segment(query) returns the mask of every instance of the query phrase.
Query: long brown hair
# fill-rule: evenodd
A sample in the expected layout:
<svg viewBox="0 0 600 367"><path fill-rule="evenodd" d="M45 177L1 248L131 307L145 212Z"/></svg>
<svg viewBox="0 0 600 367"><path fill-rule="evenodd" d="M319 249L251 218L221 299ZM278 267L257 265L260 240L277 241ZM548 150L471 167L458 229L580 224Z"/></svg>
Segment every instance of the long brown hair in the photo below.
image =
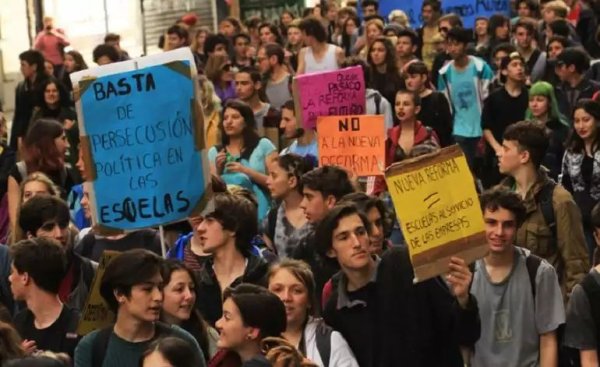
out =
<svg viewBox="0 0 600 367"><path fill-rule="evenodd" d="M25 352L21 347L21 338L16 330L8 323L0 321L0 364L8 360L15 358L20 358L25 356Z"/></svg>
<svg viewBox="0 0 600 367"><path fill-rule="evenodd" d="M64 166L64 155L57 150L55 139L59 137L64 133L64 129L61 123L55 120L49 119L41 119L34 122L27 133L23 142L23 153L28 172L40 171L47 174L61 170Z"/></svg>

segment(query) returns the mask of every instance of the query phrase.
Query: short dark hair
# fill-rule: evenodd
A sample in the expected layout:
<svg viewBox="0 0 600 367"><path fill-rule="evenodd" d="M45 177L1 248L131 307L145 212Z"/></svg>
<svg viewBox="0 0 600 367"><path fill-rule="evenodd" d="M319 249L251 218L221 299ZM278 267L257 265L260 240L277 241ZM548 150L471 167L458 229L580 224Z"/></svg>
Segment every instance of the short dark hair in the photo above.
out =
<svg viewBox="0 0 600 367"><path fill-rule="evenodd" d="M54 221L58 224L60 228L65 228L69 225L70 219L70 214L68 205L62 199L48 195L36 195L23 204L18 214L18 223L24 235L30 234L35 237L38 230L46 223L50 221Z"/></svg>
<svg viewBox="0 0 600 367"><path fill-rule="evenodd" d="M553 35L559 35L568 38L570 34L570 27L568 21L564 19L556 19L547 24L547 27L552 31Z"/></svg>
<svg viewBox="0 0 600 367"><path fill-rule="evenodd" d="M498 186L498 187L487 190L482 193L480 197L480 204L482 212L489 210L493 212L501 208L505 209L511 212L515 217L517 228L524 222L527 212L522 198L516 193L503 186Z"/></svg>
<svg viewBox="0 0 600 367"><path fill-rule="evenodd" d="M356 205L349 203L337 205L325 215L325 216L319 223L315 231L315 244L317 253L324 258L327 258L327 254L333 245L333 233L338 226L341 219L354 215L358 215L367 231L371 231L368 220L365 214L361 211L360 211Z"/></svg>
<svg viewBox="0 0 600 367"><path fill-rule="evenodd" d="M115 42L119 42L121 38L119 34L113 33L109 33L105 35L104 39L104 43L112 42L117 41Z"/></svg>
<svg viewBox="0 0 600 367"><path fill-rule="evenodd" d="M243 66L238 70L237 74L244 73L249 74L250 77L253 83L263 82L262 81L262 77L260 71L254 66Z"/></svg>
<svg viewBox="0 0 600 367"><path fill-rule="evenodd" d="M405 75L406 74L411 75L417 74L421 75L425 74L425 75L429 76L429 72L425 63L419 60L420 61L416 61L412 62L407 66Z"/></svg>
<svg viewBox="0 0 600 367"><path fill-rule="evenodd" d="M305 156L301 156L293 153L288 153L274 158L274 160L279 166L282 169L288 173L289 177L295 177L297 180L297 185L296 189L301 195L303 186L302 183L302 176L306 173L311 171L314 167L312 160Z"/></svg>
<svg viewBox="0 0 600 367"><path fill-rule="evenodd" d="M545 155L548 148L549 137L545 127L534 121L521 121L507 127L503 135L503 139L516 142L518 145L520 150L528 151L531 159L531 161L536 169L539 167Z"/></svg>
<svg viewBox="0 0 600 367"><path fill-rule="evenodd" d="M184 28L178 25L173 25L168 28L166 33L169 34L176 34L178 37L187 41L188 39L188 31Z"/></svg>
<svg viewBox="0 0 600 367"><path fill-rule="evenodd" d="M112 62L117 62L120 60L120 56L118 52L115 47L112 46L107 44L101 44L97 46L96 46L93 51L93 61L97 63L97 62L100 58L104 56L108 57L111 61Z"/></svg>
<svg viewBox="0 0 600 367"><path fill-rule="evenodd" d="M446 39L455 41L459 43L465 44L465 45L472 41L472 35L470 31L461 27L453 27L453 28L449 30L446 36Z"/></svg>
<svg viewBox="0 0 600 367"><path fill-rule="evenodd" d="M215 34L211 34L207 35L204 45L204 52L206 55L210 54L214 52L216 47L221 44L225 46L226 49L229 49L230 44L229 39L225 36L219 33Z"/></svg>
<svg viewBox="0 0 600 367"><path fill-rule="evenodd" d="M363 0L361 3L361 8L364 9L369 6L374 6L377 11L379 8L379 2L376 0Z"/></svg>
<svg viewBox="0 0 600 367"><path fill-rule="evenodd" d="M234 45L237 41L238 38L243 38L249 42L250 44L251 40L251 39L249 35L245 33L237 33L232 37L232 41Z"/></svg>
<svg viewBox="0 0 600 367"><path fill-rule="evenodd" d="M106 268L100 284L100 293L102 297L113 312L117 313L119 305L115 296L114 291L129 297L133 286L147 282L153 277L161 273L161 267L163 259L154 253L144 249L133 249L124 252L112 259Z"/></svg>
<svg viewBox="0 0 600 367"><path fill-rule="evenodd" d="M28 273L38 287L43 290L53 294L57 294L62 280L66 273L67 267L67 261L65 253L61 245L53 239L43 237L39 237L20 241L11 247L11 253L15 269L20 273Z"/></svg>
<svg viewBox="0 0 600 367"><path fill-rule="evenodd" d="M19 54L19 59L20 61L24 61L31 65L36 65L37 67L37 72L41 71L43 74L45 59L43 55L40 51L36 50L28 50Z"/></svg>
<svg viewBox="0 0 600 367"><path fill-rule="evenodd" d="M416 32L411 29L407 28L403 28L397 32L397 38L403 37L407 37L411 39L411 44L414 46L418 44L419 40L419 38Z"/></svg>
<svg viewBox="0 0 600 367"><path fill-rule="evenodd" d="M439 0L424 0L421 6L421 10L423 10L424 7L428 6L432 8L433 12L438 13L440 13L441 9L441 4Z"/></svg>
<svg viewBox="0 0 600 367"><path fill-rule="evenodd" d="M353 204L362 212L367 215L370 210L374 208L378 210L381 216L386 237L390 234L393 224L393 214L388 211L383 201L376 197L368 195L363 192L356 192L344 196L340 201L340 204L349 203Z"/></svg>
<svg viewBox="0 0 600 367"><path fill-rule="evenodd" d="M582 74L588 70L590 66L590 58L586 51L578 47L566 47L557 57L556 65L562 64L566 66L574 65L577 73Z"/></svg>
<svg viewBox="0 0 600 367"><path fill-rule="evenodd" d="M193 367L201 365L198 354L194 350L189 342L177 337L170 336L170 337L159 338L151 343L144 352L139 361L139 367L143 367L145 358L156 351L160 353L162 357L168 361L171 365L179 367Z"/></svg>
<svg viewBox="0 0 600 367"><path fill-rule="evenodd" d="M498 44L492 49L491 57L495 57L498 52L504 52L510 55L512 53L516 51L516 50L515 46L507 42L503 42Z"/></svg>
<svg viewBox="0 0 600 367"><path fill-rule="evenodd" d="M536 23L535 19L529 18L522 18L517 21L513 28L516 31L517 28L523 28L527 31L529 35L533 36L534 38L537 37L537 26L536 28L537 23Z"/></svg>
<svg viewBox="0 0 600 367"><path fill-rule="evenodd" d="M328 197L330 195L334 196L339 201L343 196L355 191L353 186L346 171L336 166L322 166L303 175L302 178L302 183L304 187L321 193L324 198Z"/></svg>
<svg viewBox="0 0 600 367"><path fill-rule="evenodd" d="M312 36L319 42L325 42L327 38L326 30L322 23L317 18L313 16L309 16L301 20L299 25L299 29L304 32L308 36Z"/></svg>
<svg viewBox="0 0 600 367"><path fill-rule="evenodd" d="M260 331L259 337L261 340L267 337L278 337L286 330L287 322L285 307L282 301L275 294L260 286L247 283L243 283L233 288L226 288L223 294L223 302L230 298L235 304L240 312L244 325L251 327L258 328Z"/></svg>
<svg viewBox="0 0 600 367"><path fill-rule="evenodd" d="M278 64L283 64L285 60L285 53L283 48L280 44L276 43L269 43L263 46L266 54L268 58L273 57L271 56L276 56Z"/></svg>
<svg viewBox="0 0 600 367"><path fill-rule="evenodd" d="M245 256L250 256L252 246L251 241L258 233L257 207L249 199L241 196L228 193L219 193L214 197L215 211L205 216L215 219L222 225L223 229L231 231L235 233L235 243L237 250Z"/></svg>
<svg viewBox="0 0 600 367"><path fill-rule="evenodd" d="M560 43L563 47L564 48L570 47L569 46L569 42L568 38L561 36L557 35L553 35L548 41L547 45L549 46L551 43L556 42Z"/></svg>

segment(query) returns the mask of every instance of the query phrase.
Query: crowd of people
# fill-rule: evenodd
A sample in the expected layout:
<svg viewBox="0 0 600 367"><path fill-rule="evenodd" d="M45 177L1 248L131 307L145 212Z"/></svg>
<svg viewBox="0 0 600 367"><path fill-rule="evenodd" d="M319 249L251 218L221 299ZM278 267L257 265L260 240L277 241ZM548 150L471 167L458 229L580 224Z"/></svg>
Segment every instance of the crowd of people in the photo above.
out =
<svg viewBox="0 0 600 367"><path fill-rule="evenodd" d="M195 14L185 14L160 37L159 46L166 51L189 46L198 74L214 210L165 227L166 256L158 230L151 228L113 235L100 234L92 225L91 184L74 108L78 92L68 75L89 67L80 53L70 48L67 35L48 16L31 49L19 54L24 79L18 86L9 140L0 146L0 243L0 320L0 363L4 366L146 367L379 366L599 366L600 324L600 65L591 61L600 57L600 3L596 0L514 0L509 14L477 16L472 26L455 13L442 14L443 1L424 0L421 7L422 26L411 28L411 19L400 9L382 15L376 0L349 1L344 5L328 0L300 14L284 11L278 20L224 18L215 32L197 23ZM292 83L295 75L332 71L351 66L361 66L366 87L366 114L383 115L386 128L385 167L456 144L462 149L479 193L488 254L470 265L456 255L448 261L449 273L416 283L409 253L383 176L359 177L346 168L318 165L317 133L297 118ZM110 326L79 336L78 325L106 250L118 251L98 280L100 295L114 315ZM117 34L108 34L92 53L94 64L103 65L130 59ZM8 126L4 120L0 132L6 136Z"/></svg>

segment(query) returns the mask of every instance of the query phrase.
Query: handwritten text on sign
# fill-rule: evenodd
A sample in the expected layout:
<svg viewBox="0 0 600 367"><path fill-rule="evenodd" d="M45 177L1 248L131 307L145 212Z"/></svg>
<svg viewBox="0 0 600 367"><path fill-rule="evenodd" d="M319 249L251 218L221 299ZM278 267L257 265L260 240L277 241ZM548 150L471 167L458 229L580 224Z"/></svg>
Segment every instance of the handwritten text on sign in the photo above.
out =
<svg viewBox="0 0 600 367"><path fill-rule="evenodd" d="M317 129L319 156L319 166L330 165L335 165L347 168L359 176L381 175L385 159L385 131L383 115L362 115L358 116L330 116L318 118Z"/></svg>
<svg viewBox="0 0 600 367"><path fill-rule="evenodd" d="M104 76L96 79L87 86L83 83L81 101L86 131L94 164L96 178L93 182L97 206L96 214L99 224L122 229L132 229L158 225L182 219L189 215L201 198L204 186L203 172L200 153L195 147L195 127L192 111L192 101L194 97L193 80L188 76L162 64L142 69ZM180 62L189 70L189 61Z"/></svg>
<svg viewBox="0 0 600 367"><path fill-rule="evenodd" d="M443 14L453 13L460 16L465 27L469 28L473 28L477 17L489 17L494 14L499 13L509 15L509 0L444 0L442 4L442 10ZM379 14L388 14L394 9L401 9L405 11L413 28L417 28L421 26L423 22L421 15L421 11L423 0L404 0L400 3L396 0L379 0Z"/></svg>
<svg viewBox="0 0 600 367"><path fill-rule="evenodd" d="M448 243L466 238L484 232L484 225L477 195L471 174L464 155L462 153L443 159L437 159L432 163L416 169L408 169L403 172L386 174L386 182L394 204L411 256L442 246Z"/></svg>
<svg viewBox="0 0 600 367"><path fill-rule="evenodd" d="M366 95L363 71L360 65L335 71L300 75L294 78L296 102L298 106L296 110L299 115L304 128L309 129L315 128L318 116L351 115L365 114Z"/></svg>

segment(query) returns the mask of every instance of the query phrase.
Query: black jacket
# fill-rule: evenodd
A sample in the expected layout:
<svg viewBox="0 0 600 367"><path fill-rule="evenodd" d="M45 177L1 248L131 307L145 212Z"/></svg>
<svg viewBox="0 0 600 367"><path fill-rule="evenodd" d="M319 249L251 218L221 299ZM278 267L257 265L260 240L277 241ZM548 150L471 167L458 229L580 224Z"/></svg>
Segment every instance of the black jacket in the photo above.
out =
<svg viewBox="0 0 600 367"><path fill-rule="evenodd" d="M584 98L592 98L595 93L600 89L600 83L586 78L585 78L574 88L572 88L563 82L555 87L557 101L559 105L560 112L570 120L572 120L572 118L575 106L578 101Z"/></svg>
<svg viewBox="0 0 600 367"><path fill-rule="evenodd" d="M389 367L401 365L405 367L430 367L434 366L463 367L459 346L473 346L480 336L480 322L476 299L471 295L467 309L462 309L444 282L439 277L413 285L414 274L406 248L395 247L385 252L379 263L375 281L366 285L367 305L357 305L350 307L337 307L339 294L338 287L343 276L341 272L334 276L331 295L326 304L323 314L326 322L342 334L355 354L360 367Z"/></svg>
<svg viewBox="0 0 600 367"><path fill-rule="evenodd" d="M206 321L213 327L216 322L222 315L222 291L219 284L213 269L213 258L209 257L203 270L198 275L198 285L196 306L199 310ZM267 279L268 265L265 259L252 255L247 258L248 262L244 273L242 277L236 279L230 286L234 287L242 283L249 283L267 287Z"/></svg>

